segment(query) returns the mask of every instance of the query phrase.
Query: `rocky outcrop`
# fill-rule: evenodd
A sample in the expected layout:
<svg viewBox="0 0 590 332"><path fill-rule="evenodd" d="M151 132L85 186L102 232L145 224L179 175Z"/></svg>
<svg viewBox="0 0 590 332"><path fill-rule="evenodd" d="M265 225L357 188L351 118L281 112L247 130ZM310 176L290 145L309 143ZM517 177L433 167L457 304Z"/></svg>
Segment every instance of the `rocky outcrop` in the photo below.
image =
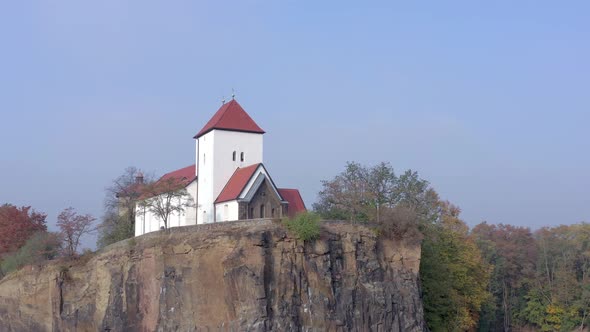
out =
<svg viewBox="0 0 590 332"><path fill-rule="evenodd" d="M269 221L240 222L180 228L167 232L159 232L118 243L102 250L86 262L53 264L42 268L29 267L0 280L0 331L301 331L422 331L424 326L422 305L418 288L419 245L378 237L370 228L342 223L324 223L320 240L305 244L289 235L280 224Z"/></svg>

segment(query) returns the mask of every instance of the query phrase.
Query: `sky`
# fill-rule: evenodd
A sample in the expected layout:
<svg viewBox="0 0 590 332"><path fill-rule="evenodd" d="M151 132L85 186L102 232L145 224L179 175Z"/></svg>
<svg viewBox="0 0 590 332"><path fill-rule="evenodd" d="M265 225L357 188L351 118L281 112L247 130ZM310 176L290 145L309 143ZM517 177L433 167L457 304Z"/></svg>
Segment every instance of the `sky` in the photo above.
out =
<svg viewBox="0 0 590 332"><path fill-rule="evenodd" d="M347 160L369 165L384 161L390 162L398 173L410 168L429 181L442 197L461 207L463 219L472 226L480 222L506 223L533 228L590 221L590 3L586 1L443 1L427 3L412 1L133 1L107 0L93 1L0 1L0 203L26 205L48 214L48 227L54 230L57 213L68 206L101 217L106 187L130 165L159 175L195 163L193 138L235 88L236 99L266 132L264 139L264 160L278 186L299 188L308 207L315 201L322 182L343 170ZM85 238L85 246L94 247L94 238Z"/></svg>

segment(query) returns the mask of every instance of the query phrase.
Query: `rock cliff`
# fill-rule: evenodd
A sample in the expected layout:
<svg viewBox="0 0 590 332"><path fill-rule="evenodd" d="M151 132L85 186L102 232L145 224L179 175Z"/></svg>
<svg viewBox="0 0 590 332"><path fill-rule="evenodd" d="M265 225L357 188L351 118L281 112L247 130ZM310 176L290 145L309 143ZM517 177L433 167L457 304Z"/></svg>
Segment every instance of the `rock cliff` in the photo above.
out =
<svg viewBox="0 0 590 332"><path fill-rule="evenodd" d="M256 221L186 227L147 235L115 244L102 250L86 262L55 263L42 268L29 267L5 277L0 283L0 331L315 331L422 331L424 326L422 305L418 283L420 245L378 237L367 227L334 222L323 224L321 238L313 243L303 243L291 237L280 224L269 221Z"/></svg>

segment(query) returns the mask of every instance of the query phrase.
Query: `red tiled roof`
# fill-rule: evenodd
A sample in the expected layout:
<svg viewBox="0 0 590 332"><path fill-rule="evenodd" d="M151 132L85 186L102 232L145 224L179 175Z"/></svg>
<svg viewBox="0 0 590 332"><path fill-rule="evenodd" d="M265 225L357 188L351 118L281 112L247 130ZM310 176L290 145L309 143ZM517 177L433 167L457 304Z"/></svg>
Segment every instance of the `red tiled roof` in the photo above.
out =
<svg viewBox="0 0 590 332"><path fill-rule="evenodd" d="M217 198L215 203L219 203L223 202L237 199L242 191L257 169L261 164L260 163L241 168L237 168L229 180L226 184Z"/></svg>
<svg viewBox="0 0 590 332"><path fill-rule="evenodd" d="M156 196L164 192L171 187L186 186L192 182L197 176L196 165L195 164L164 174L161 178L152 185L144 186L142 195L138 198L141 200Z"/></svg>
<svg viewBox="0 0 590 332"><path fill-rule="evenodd" d="M174 178L175 179L179 179L187 184L187 185L195 179L197 175L196 174L196 165L195 164L188 166L165 174L157 181L161 181L170 179Z"/></svg>
<svg viewBox="0 0 590 332"><path fill-rule="evenodd" d="M265 134L265 133L252 119L239 104L238 102L232 99L230 102L223 104L215 114L203 128L193 138L198 138L203 135L214 129L229 130Z"/></svg>
<svg viewBox="0 0 590 332"><path fill-rule="evenodd" d="M283 189L278 189L279 193L283 198L283 199L289 203L288 208L288 217L292 217L301 212L307 211L302 198L298 190L296 189L287 189L281 188Z"/></svg>

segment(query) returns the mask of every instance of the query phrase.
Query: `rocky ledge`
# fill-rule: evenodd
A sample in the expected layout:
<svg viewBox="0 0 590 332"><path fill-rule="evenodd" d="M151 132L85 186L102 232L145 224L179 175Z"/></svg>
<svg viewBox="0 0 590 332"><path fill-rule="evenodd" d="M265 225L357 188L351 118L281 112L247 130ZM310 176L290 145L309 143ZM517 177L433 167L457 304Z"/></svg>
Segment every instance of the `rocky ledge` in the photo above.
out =
<svg viewBox="0 0 590 332"><path fill-rule="evenodd" d="M0 283L0 331L307 331L420 331L424 329L423 311L418 282L420 244L378 237L371 228L342 222L323 223L321 238L308 244L295 239L280 223L264 220L178 228L170 232L161 231L115 244L100 251L90 259L70 263L56 262L44 267L29 267L5 277Z"/></svg>

